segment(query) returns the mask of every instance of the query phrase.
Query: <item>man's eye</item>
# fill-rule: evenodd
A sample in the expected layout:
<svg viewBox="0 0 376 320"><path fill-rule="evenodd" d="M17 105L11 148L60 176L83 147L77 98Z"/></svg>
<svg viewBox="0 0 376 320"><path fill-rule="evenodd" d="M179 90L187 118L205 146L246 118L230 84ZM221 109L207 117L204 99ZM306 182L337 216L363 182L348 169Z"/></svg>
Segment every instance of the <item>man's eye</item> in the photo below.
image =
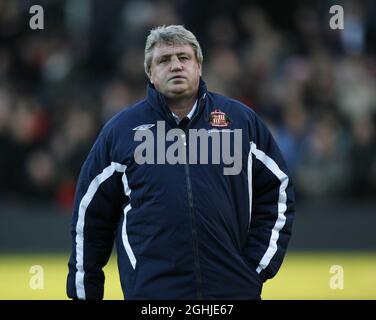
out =
<svg viewBox="0 0 376 320"><path fill-rule="evenodd" d="M182 61L187 61L188 59L188 57L186 56L182 56L178 58Z"/></svg>

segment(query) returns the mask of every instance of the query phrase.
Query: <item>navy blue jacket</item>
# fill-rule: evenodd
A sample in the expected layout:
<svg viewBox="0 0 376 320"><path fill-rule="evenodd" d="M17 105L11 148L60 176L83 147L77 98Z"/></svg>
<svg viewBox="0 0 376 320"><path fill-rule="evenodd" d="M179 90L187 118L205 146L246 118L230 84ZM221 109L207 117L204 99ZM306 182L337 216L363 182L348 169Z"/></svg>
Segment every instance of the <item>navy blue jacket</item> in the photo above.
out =
<svg viewBox="0 0 376 320"><path fill-rule="evenodd" d="M185 148L189 152L189 129L224 130L242 129L241 152L242 166L239 175L224 175L223 170L227 165L221 160L219 164L167 163L163 164L153 163L138 164L135 160L135 149L141 144L134 137L137 130L147 129L154 133L156 155L159 147L156 133L158 121L164 121L166 131L179 127L167 107L164 97L149 82L146 99L124 110L111 119L103 128L82 168L77 186L72 227L72 251L67 282L67 296L76 299L102 299L104 289L104 274L102 269L109 260L113 244L116 239L119 273L125 299L256 299L260 297L263 282L276 274L283 260L291 234L294 211L294 197L292 184L280 152L267 127L250 108L235 100L207 91L205 84L201 79L196 112L184 131L186 135ZM225 128L216 126L213 119L216 109L225 114ZM175 142L167 141L166 147Z"/></svg>

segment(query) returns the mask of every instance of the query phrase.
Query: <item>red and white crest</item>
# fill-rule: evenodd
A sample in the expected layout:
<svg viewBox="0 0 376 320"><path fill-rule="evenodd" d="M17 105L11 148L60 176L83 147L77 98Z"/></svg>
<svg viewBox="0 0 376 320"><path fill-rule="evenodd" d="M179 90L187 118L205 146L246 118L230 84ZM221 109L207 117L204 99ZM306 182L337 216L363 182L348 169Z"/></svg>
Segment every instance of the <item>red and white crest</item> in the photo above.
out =
<svg viewBox="0 0 376 320"><path fill-rule="evenodd" d="M227 127L230 122L230 120L228 116L225 113L218 109L215 109L210 115L210 124L215 127Z"/></svg>

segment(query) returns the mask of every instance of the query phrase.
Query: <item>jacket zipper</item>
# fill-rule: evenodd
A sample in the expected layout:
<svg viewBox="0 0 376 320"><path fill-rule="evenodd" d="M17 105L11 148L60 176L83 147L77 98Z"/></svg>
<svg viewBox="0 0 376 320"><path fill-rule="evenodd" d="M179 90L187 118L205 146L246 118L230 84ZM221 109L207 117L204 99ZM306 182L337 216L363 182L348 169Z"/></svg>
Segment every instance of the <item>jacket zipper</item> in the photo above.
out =
<svg viewBox="0 0 376 320"><path fill-rule="evenodd" d="M187 147L186 136L186 132L182 137L184 142L184 146L186 150L186 154L185 171L187 187L188 198L189 210L191 221L192 241L193 245L194 261L196 271L197 293L197 300L203 300L202 293L202 279L201 268L199 260L199 255L197 235L196 222L195 212L193 202L193 194L189 168ZM198 110L200 112L201 105L205 99L206 93L199 99ZM190 122L197 117L197 112L196 115L192 118ZM189 123L188 125L184 132L189 129Z"/></svg>
<svg viewBox="0 0 376 320"><path fill-rule="evenodd" d="M197 236L196 221L193 203L193 196L191 180L190 175L189 164L187 160L185 163L185 171L187 187L188 198L189 210L191 221L192 240L193 244L194 262L196 271L197 291L197 299L202 301L202 281L201 268L199 260L199 256L198 243ZM187 151L186 134L182 136L184 142L184 146ZM188 159L188 155L186 151L186 159Z"/></svg>
<svg viewBox="0 0 376 320"><path fill-rule="evenodd" d="M189 211L191 221L192 239L193 250L194 256L194 262L196 274L197 290L197 300L203 300L202 293L202 279L201 268L199 260L199 255L197 235L196 222L195 213L193 203L193 195L190 174L188 159L187 148L186 135L186 131L189 127L189 123L182 136L183 141L186 153L185 171L188 197ZM190 124L193 119L197 118L202 104L206 96L206 92L199 100L198 105L198 113L191 119ZM175 119L173 119L170 112L168 115L168 119L173 121L175 125Z"/></svg>

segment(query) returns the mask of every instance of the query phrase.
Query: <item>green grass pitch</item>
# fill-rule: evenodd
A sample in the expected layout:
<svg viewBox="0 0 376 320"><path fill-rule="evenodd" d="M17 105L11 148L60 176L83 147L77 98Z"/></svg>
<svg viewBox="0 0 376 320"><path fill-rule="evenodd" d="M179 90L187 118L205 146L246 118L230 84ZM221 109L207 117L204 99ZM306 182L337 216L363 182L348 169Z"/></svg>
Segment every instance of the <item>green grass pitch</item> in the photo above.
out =
<svg viewBox="0 0 376 320"><path fill-rule="evenodd" d="M262 299L376 299L376 252L360 253L353 252L349 253L308 253L290 252L286 257L281 269L276 277L266 282L262 295ZM0 256L0 300L17 299L26 300L43 299L56 300L67 299L65 292L68 255L4 255ZM106 280L104 298L114 300L123 299L116 263L116 257L113 256L105 269Z"/></svg>

